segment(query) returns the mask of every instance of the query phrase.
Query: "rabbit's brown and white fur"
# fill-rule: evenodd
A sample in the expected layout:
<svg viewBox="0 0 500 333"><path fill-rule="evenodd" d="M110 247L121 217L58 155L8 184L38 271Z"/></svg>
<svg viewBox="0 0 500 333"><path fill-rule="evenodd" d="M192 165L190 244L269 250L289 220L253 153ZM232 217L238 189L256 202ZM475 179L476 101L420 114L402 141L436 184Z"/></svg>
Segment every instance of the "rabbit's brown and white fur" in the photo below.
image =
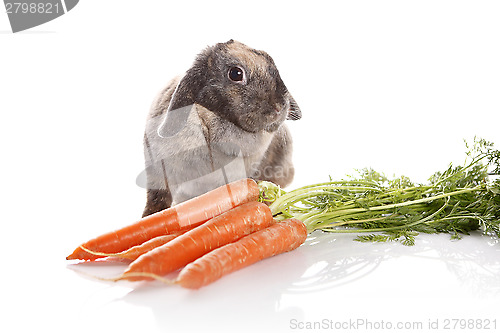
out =
<svg viewBox="0 0 500 333"><path fill-rule="evenodd" d="M171 81L154 102L147 119L145 134L145 149L147 184L147 201L143 216L149 215L241 177L249 177L258 180L269 180L283 187L291 183L294 173L292 158L292 140L288 129L284 123L286 119L295 120L301 118L301 111L281 79L273 60L267 53L253 49L241 43L231 40L207 48L199 54L191 68L182 76Z"/></svg>

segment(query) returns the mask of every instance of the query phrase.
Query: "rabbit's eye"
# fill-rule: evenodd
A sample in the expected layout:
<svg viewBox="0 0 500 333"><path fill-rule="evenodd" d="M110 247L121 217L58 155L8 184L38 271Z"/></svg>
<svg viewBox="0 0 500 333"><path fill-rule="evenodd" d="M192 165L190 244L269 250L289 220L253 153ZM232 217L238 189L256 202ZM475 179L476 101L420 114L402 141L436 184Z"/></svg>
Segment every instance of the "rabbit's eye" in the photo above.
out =
<svg viewBox="0 0 500 333"><path fill-rule="evenodd" d="M243 69L242 69L238 67L231 67L229 70L228 75L229 79L233 81L238 82L244 81L245 75Z"/></svg>

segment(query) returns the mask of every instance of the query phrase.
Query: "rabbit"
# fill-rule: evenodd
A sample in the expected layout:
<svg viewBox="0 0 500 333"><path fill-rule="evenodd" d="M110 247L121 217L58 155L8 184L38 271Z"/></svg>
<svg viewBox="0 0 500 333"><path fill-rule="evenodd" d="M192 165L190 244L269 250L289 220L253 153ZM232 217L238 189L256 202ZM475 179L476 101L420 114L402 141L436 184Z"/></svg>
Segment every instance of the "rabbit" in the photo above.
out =
<svg viewBox="0 0 500 333"><path fill-rule="evenodd" d="M247 177L256 180L267 180L284 187L290 184L294 175L292 159L292 138L284 120L299 120L303 114L284 84L273 60L267 53L253 49L232 39L227 42L205 48L196 58L192 66L182 75L171 80L154 101L147 117L144 138L144 146L147 201L142 216L149 215L182 202L232 181Z"/></svg>

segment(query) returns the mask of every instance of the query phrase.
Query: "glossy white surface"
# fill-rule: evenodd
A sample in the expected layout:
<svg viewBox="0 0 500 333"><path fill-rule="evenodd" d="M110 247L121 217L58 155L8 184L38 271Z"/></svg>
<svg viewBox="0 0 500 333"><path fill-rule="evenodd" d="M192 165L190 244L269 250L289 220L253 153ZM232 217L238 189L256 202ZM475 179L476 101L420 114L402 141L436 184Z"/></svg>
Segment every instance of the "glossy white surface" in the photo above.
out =
<svg viewBox="0 0 500 333"><path fill-rule="evenodd" d="M134 183L143 168L142 139L146 113L156 93L174 76L186 69L202 46L234 38L272 54L284 80L303 111L303 119L289 124L295 139L296 180L291 187L342 177L356 168L368 167L421 181L452 163L464 162L463 140L477 135L499 144L500 76L500 7L497 1L358 1L301 3L260 1L245 3L209 1L193 2L141 1L81 1L69 14L23 34L10 34L6 15L0 14L0 94L1 194L1 297L0 331L5 332L202 332L284 332L313 331L305 326L323 324L322 331L382 331L381 323L421 323L421 329L398 331L433 332L493 331L493 319L500 330L500 255L498 242L475 233L455 243L446 235L420 235L414 248L396 244L364 244L351 241L354 236L314 233L299 250L250 266L196 292L158 283L115 283L93 279L87 275L114 276L125 268L119 263L76 264L63 259L81 242L134 221L141 215L146 193ZM478 321L491 329L450 330L454 319Z"/></svg>
<svg viewBox="0 0 500 333"><path fill-rule="evenodd" d="M24 259L31 257L27 250L18 250L6 260L11 269L4 272L4 299L8 300L10 315L4 318L3 324L12 324L20 331L27 331L39 327L79 332L98 331L148 332L183 331L255 332L298 331L293 328L312 322L343 324L349 322L357 322L360 331L367 326L357 321L363 320L372 325L406 323L426 326L438 319L443 326L447 319L498 319L497 303L500 298L500 251L496 242L479 235L473 235L457 242L450 241L447 236L422 235L414 247L405 247L399 244L364 244L351 241L353 236L314 233L299 250L269 259L225 277L214 284L196 291L185 290L177 286L166 286L158 282L140 283L99 281L86 275L109 277L118 275L126 266L122 263L66 263L59 253L41 248L33 249L46 259ZM32 244L40 244L36 236L26 236L25 240Z"/></svg>

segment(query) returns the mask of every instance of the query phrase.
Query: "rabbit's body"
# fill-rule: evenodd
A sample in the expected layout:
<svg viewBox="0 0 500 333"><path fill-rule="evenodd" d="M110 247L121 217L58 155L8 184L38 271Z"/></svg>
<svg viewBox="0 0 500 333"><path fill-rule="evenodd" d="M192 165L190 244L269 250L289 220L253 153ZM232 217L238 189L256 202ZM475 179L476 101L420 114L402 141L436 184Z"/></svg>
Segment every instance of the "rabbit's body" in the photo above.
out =
<svg viewBox="0 0 500 333"><path fill-rule="evenodd" d="M186 74L171 81L154 102L147 119L145 135L145 150L148 197L143 215L145 216L208 191L230 181L245 177L271 181L284 187L293 180L292 145L289 131L284 123L285 119L300 119L300 110L282 82L271 58L265 53L251 49L241 43L230 41L207 49L199 55L194 65Z"/></svg>

